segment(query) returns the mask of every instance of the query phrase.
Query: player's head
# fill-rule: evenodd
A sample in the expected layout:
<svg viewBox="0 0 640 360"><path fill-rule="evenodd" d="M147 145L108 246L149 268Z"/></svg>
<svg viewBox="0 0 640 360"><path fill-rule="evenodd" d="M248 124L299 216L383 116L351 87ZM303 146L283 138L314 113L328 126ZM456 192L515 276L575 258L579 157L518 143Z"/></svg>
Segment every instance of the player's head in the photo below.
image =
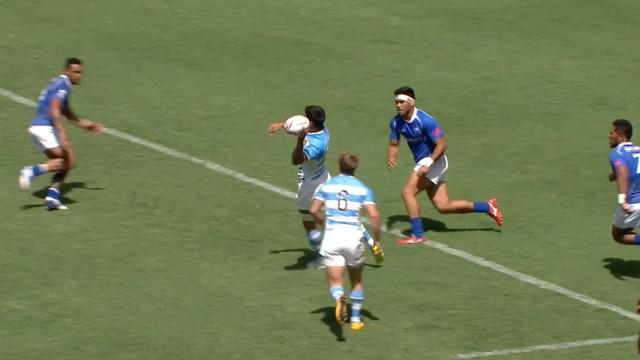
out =
<svg viewBox="0 0 640 360"><path fill-rule="evenodd" d="M322 107L315 105L310 105L304 108L305 115L310 121L313 125L316 130L324 129L324 123L326 119L326 115L324 110Z"/></svg>
<svg viewBox="0 0 640 360"><path fill-rule="evenodd" d="M628 120L624 119L618 119L613 121L611 130L609 135L609 139L610 147L613 148L621 143L625 142L630 141L633 133L633 128L631 124Z"/></svg>
<svg viewBox="0 0 640 360"><path fill-rule="evenodd" d="M357 156L351 153L346 152L341 154L338 161L340 170L340 173L347 175L351 175L353 176L359 164L359 160Z"/></svg>
<svg viewBox="0 0 640 360"><path fill-rule="evenodd" d="M80 84L82 77L82 61L75 57L70 57L65 60L64 67L64 73L69 79L71 83L75 85Z"/></svg>
<svg viewBox="0 0 640 360"><path fill-rule="evenodd" d="M412 115L415 108L415 93L412 87L404 86L399 88L394 91L396 109L399 115L404 118L407 119Z"/></svg>

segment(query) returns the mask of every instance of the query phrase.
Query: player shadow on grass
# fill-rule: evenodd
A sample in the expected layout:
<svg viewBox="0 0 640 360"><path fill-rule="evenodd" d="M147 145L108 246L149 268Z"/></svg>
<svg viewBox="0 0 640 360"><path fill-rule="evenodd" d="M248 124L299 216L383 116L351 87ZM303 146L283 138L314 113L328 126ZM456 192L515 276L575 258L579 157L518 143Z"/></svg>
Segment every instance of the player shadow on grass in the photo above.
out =
<svg viewBox="0 0 640 360"><path fill-rule="evenodd" d="M321 321L327 325L332 333L336 336L336 341L341 342L345 342L346 338L344 337L344 333L343 328L338 325L335 318L335 308L330 306L317 309L310 312L312 314L323 314ZM363 308L361 311L361 316L367 319L376 321L380 319L374 315L369 311ZM345 328L350 328L349 322L343 326ZM349 305L348 313L350 319L351 310Z"/></svg>
<svg viewBox="0 0 640 360"><path fill-rule="evenodd" d="M612 275L617 279L625 281L624 277L631 278L640 279L640 261L636 260L626 260L618 258L606 258L602 260L607 264L602 266L609 270Z"/></svg>
<svg viewBox="0 0 640 360"><path fill-rule="evenodd" d="M62 202L65 204L72 204L76 202L75 200L66 196L69 192L75 189L96 190L105 190L101 187L89 187L83 182L70 182L68 183L64 183L62 187ZM39 204L28 204L22 206L22 210L28 210L34 208L46 207L43 201L47 194L48 190L48 186L43 188L32 193L33 196L42 200Z"/></svg>
<svg viewBox="0 0 640 360"><path fill-rule="evenodd" d="M422 224L425 232L433 231L431 232L456 232L479 231L484 231L501 232L501 230L493 227L460 228L448 228L446 224L440 221L422 217ZM397 222L410 223L410 218L406 215L392 215L387 218L386 225L388 229L392 229ZM411 228L406 229L401 231L403 235L411 235Z"/></svg>
<svg viewBox="0 0 640 360"><path fill-rule="evenodd" d="M315 260L315 255L310 249L306 248L298 248L294 249L287 249L273 250L269 251L269 254L276 254L292 252L299 252L303 254L297 258L296 263L289 265L283 267L284 270L304 270L309 268L309 264ZM378 268L383 265L365 263L364 266L374 268Z"/></svg>

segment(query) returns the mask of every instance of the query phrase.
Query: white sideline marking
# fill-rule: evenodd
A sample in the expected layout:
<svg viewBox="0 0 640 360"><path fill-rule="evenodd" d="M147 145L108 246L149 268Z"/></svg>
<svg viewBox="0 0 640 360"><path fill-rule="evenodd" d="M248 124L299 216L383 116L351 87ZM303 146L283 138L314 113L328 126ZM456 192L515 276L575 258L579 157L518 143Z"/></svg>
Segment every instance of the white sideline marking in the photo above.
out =
<svg viewBox="0 0 640 360"><path fill-rule="evenodd" d="M563 343L544 345L531 346L519 348L499 350L484 352L478 352L463 354L458 354L454 357L457 359L469 359L491 357L518 354L539 351L555 351L583 347L588 346L603 345L626 342L632 342L636 340L637 336L629 336L631 337L615 338L593 339L589 340Z"/></svg>
<svg viewBox="0 0 640 360"><path fill-rule="evenodd" d="M549 290L600 309L608 310L633 320L640 321L640 315L634 313L614 305L603 302L560 286L505 267L496 263L435 241L429 240L426 245L448 254L459 257L475 264L501 273L523 282L531 284L539 288ZM213 162L196 158L192 156L114 129L105 129L106 133L130 142L147 147L167 155L194 163L244 182L257 186L289 198L295 198L296 194L286 190L228 168ZM32 108L37 106L36 102L18 95L10 91L0 88L0 95ZM400 237L404 235L398 230L390 230L383 226L383 231Z"/></svg>

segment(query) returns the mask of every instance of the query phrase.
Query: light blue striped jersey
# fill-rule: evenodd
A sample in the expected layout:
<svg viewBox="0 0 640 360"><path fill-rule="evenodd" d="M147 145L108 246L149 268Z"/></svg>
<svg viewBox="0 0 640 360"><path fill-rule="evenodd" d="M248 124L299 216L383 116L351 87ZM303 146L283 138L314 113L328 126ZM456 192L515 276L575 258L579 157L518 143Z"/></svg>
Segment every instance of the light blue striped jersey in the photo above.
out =
<svg viewBox="0 0 640 360"><path fill-rule="evenodd" d="M325 161L329 147L329 132L327 128L322 129L324 130L306 134L304 141L303 150L306 160L300 167L302 174L302 178L305 180L314 180L320 177L326 173Z"/></svg>
<svg viewBox="0 0 640 360"><path fill-rule="evenodd" d="M36 113L31 125L42 125L53 126L53 120L50 113L50 106L52 99L57 98L62 101L62 109L68 108L69 97L72 89L72 85L69 79L66 75L63 74L53 79L41 93L38 99L38 105Z"/></svg>
<svg viewBox="0 0 640 360"><path fill-rule="evenodd" d="M337 226L352 226L360 229L361 224L360 215L360 209L365 204L375 204L374 199L373 191L362 182L356 178L348 175L341 174L331 179L321 186L315 194L315 198L323 201L325 206L326 220L326 229Z"/></svg>

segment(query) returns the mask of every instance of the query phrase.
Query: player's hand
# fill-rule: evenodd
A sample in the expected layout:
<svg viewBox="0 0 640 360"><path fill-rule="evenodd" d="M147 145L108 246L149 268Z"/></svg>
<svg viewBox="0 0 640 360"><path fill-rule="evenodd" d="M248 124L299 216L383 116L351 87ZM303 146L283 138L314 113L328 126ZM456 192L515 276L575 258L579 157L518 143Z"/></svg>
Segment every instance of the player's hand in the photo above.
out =
<svg viewBox="0 0 640 360"><path fill-rule="evenodd" d="M87 130L92 133L96 134L100 134L103 133L104 129L103 125L101 123L95 122L89 122L91 123L87 126Z"/></svg>
<svg viewBox="0 0 640 360"><path fill-rule="evenodd" d="M278 131L284 128L284 122L276 122L271 124L270 124L268 128L268 133L269 135L273 135Z"/></svg>
<svg viewBox="0 0 640 360"><path fill-rule="evenodd" d="M397 160L395 159L388 159L387 165L389 170L390 170L394 169L397 165Z"/></svg>
<svg viewBox="0 0 640 360"><path fill-rule="evenodd" d="M623 210L626 214L630 214L632 213L632 209L630 208L629 204L625 202L626 203L621 204Z"/></svg>
<svg viewBox="0 0 640 360"><path fill-rule="evenodd" d="M379 242L375 242L371 249L371 251L374 257L375 261L379 264L383 262L384 260L384 253L382 249L381 245Z"/></svg>

